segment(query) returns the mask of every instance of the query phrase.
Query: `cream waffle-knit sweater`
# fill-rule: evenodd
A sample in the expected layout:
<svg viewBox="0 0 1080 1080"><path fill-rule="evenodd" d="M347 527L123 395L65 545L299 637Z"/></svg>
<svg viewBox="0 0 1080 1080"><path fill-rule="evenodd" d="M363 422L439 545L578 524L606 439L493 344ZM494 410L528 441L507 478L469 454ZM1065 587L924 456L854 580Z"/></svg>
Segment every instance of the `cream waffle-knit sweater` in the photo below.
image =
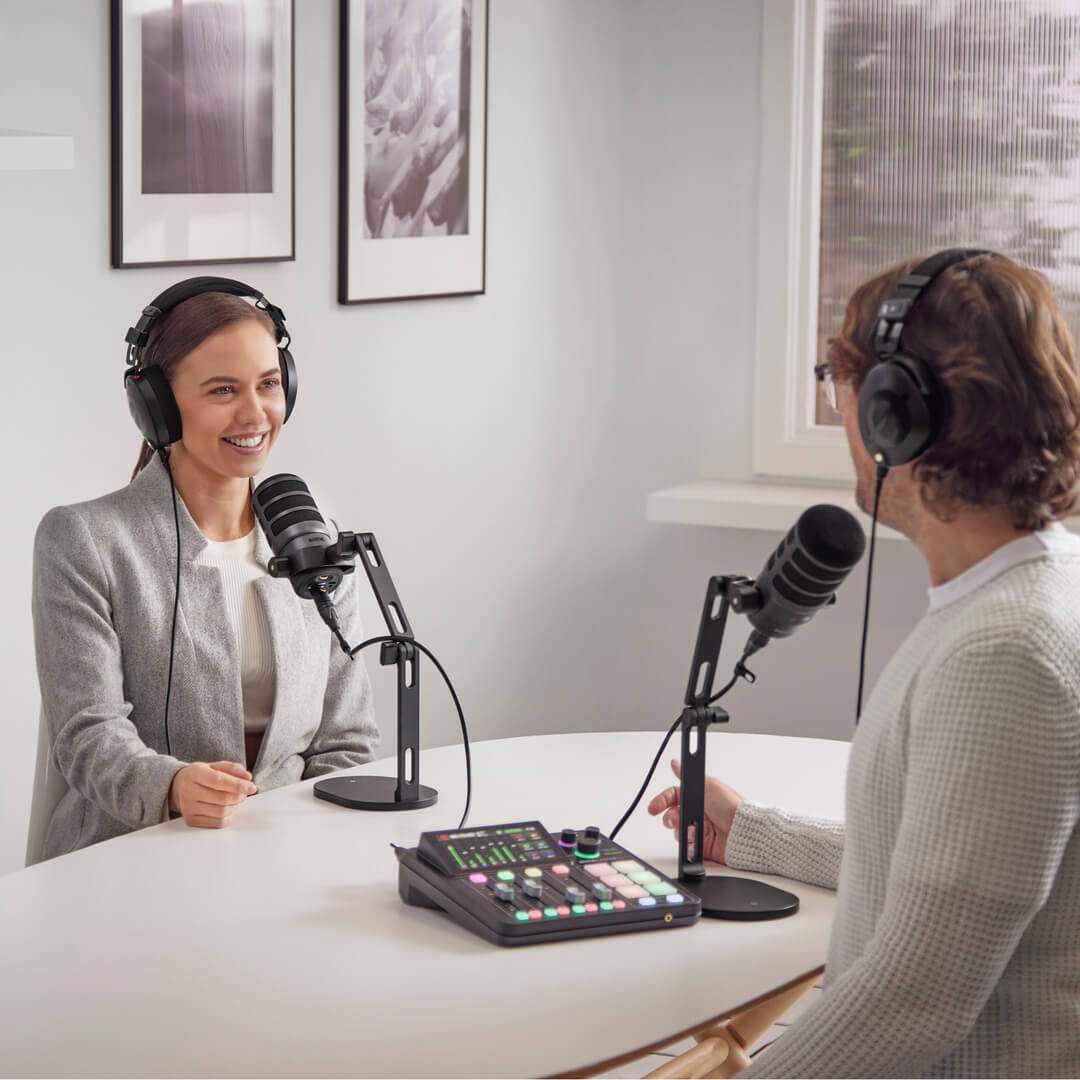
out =
<svg viewBox="0 0 1080 1080"><path fill-rule="evenodd" d="M800 817L745 801L738 809L727 844L728 865L838 888L838 900L821 999L740 1076L835 1077L1080 1076L1080 541L1058 527L1011 542L946 585L931 590L931 608L889 663L868 703L852 744L846 791L846 826Z"/></svg>

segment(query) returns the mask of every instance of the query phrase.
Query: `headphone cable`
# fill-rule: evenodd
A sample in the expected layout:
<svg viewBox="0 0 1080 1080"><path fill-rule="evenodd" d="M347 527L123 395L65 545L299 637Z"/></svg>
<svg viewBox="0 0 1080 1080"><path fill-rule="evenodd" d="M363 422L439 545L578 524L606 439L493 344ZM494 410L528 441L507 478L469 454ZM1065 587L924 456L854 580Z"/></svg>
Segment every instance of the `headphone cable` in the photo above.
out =
<svg viewBox="0 0 1080 1080"><path fill-rule="evenodd" d="M872 518L865 595L860 651L857 698L856 727L861 716L864 680L866 650L871 592L872 574L880 496L884 480L889 467L879 463L876 473L875 489Z"/></svg>
<svg viewBox="0 0 1080 1080"><path fill-rule="evenodd" d="M180 586L181 562L181 544L178 511L177 493L168 453L165 448L160 447L158 453L169 478L172 496L176 542L176 572L168 670L164 715L164 732L167 755L172 756L168 722L174 661L175 640L177 621Z"/></svg>

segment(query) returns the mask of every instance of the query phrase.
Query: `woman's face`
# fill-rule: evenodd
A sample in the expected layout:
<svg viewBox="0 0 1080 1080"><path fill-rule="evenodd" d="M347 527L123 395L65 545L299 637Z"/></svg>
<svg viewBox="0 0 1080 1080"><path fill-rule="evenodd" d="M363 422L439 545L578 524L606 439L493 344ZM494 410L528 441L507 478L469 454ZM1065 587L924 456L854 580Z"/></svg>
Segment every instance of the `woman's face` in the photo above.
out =
<svg viewBox="0 0 1080 1080"><path fill-rule="evenodd" d="M260 472L284 422L285 406L277 346L271 333L259 322L249 319L229 325L209 336L177 365L171 384L182 419L182 448L205 472L222 477L250 477Z"/></svg>

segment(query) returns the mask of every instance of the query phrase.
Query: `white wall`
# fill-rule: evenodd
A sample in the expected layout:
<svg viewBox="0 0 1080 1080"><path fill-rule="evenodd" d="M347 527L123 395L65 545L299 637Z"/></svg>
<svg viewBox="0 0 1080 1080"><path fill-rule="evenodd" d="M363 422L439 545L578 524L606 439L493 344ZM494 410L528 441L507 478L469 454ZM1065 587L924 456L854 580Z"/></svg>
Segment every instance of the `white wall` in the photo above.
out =
<svg viewBox="0 0 1080 1080"><path fill-rule="evenodd" d="M486 296L341 308L336 302L337 2L298 2L296 65L296 259L295 263L118 271L108 267L108 5L77 0L0 0L0 126L75 134L77 163L71 172L0 173L0 286L6 395L0 445L7 487L0 555L8 569L8 602L0 624L8 735L0 762L0 873L21 866L37 724L37 694L29 613L31 543L37 520L50 505L93 497L126 482L138 444L121 391L123 332L154 293L188 273L219 272L255 283L287 312L300 374L299 406L275 451L272 469L297 471L327 496L345 527L376 532L418 637L437 650L454 679L476 739L552 730L665 727L679 710L705 583L710 573L755 573L778 537L763 533L646 524L647 492L700 475L707 455L706 426L722 425L727 477L749 478L761 17L757 0L490 0L488 286ZM837 605L792 641L776 643L757 659L758 684L731 693L734 727L836 737L850 733L860 605L858 572ZM869 666L873 675L918 615L925 575L907 546L880 547ZM458 740L456 718L429 664L423 673L425 745ZM375 675L387 751L393 748L393 696L387 671ZM728 644L740 645L746 628L733 621ZM722 734L710 762L722 772ZM366 628L381 628L371 603Z"/></svg>

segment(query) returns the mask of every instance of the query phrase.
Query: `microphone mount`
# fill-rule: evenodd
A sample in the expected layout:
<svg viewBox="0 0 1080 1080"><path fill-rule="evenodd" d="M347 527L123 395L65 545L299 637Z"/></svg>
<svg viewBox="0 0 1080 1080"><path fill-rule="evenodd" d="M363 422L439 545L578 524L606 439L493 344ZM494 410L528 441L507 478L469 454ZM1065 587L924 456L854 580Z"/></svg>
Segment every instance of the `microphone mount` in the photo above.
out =
<svg viewBox="0 0 1080 1080"><path fill-rule="evenodd" d="M708 583L681 716L681 748L678 879L702 900L702 915L712 918L746 920L774 918L794 913L799 908L797 896L756 880L729 876L707 875L702 852L705 820L706 735L710 726L730 721L727 710L710 704L729 609L757 610L761 603L760 593L751 579L740 576L712 576ZM744 667L747 651L736 666L736 674L754 682L754 675Z"/></svg>
<svg viewBox="0 0 1080 1080"><path fill-rule="evenodd" d="M350 808L386 811L421 809L437 802L438 791L419 782L419 651L407 641L381 643L380 665L397 667L397 777L361 776L331 777L314 784L315 796ZM309 595L345 652L352 656L348 642L344 639L330 596L344 575L355 571L355 558L359 556L390 636L407 639L415 637L374 534L340 532L336 543L320 548L308 574L301 575L299 586L293 581L299 595ZM292 576L295 564L287 557L276 556L269 561L268 570L272 577Z"/></svg>

